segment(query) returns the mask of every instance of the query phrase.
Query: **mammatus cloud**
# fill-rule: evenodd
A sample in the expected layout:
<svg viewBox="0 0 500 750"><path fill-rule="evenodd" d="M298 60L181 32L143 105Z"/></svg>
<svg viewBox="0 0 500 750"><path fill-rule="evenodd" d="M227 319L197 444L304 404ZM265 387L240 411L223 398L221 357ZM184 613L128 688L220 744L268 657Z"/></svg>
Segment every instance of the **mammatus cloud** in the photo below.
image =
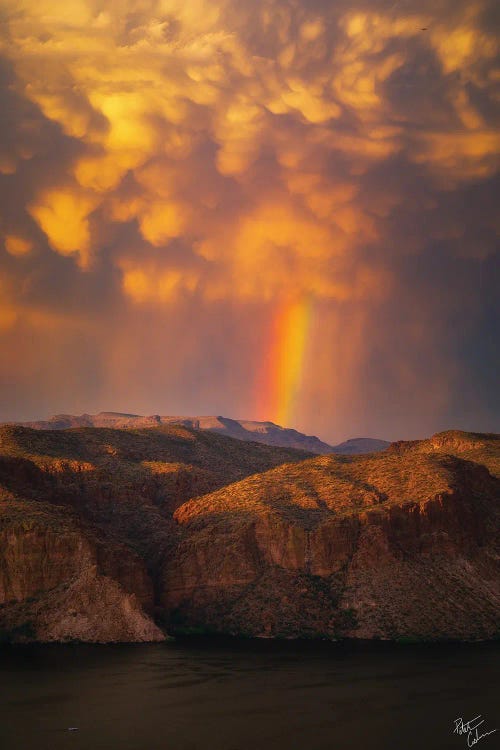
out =
<svg viewBox="0 0 500 750"><path fill-rule="evenodd" d="M5 379L16 384L16 410L33 382L18 370L36 365L43 370L40 399L30 396L30 410L72 408L69 384L59 407L54 401L57 388L45 381L74 381L84 408L102 405L115 393L127 409L229 411L236 416L273 418L274 414L254 414L269 327L285 305L304 300L315 309L295 417L302 426L329 436L352 431L350 425L387 434L433 428L461 413L453 411L465 368L453 321L464 312L464 337L484 336L484 292L473 285L486 264L493 264L497 227L490 186L498 171L500 140L494 117L498 80L493 2L322 2L199 0L102 1L8 0L3 10L1 53L5 61L4 96L9 110L0 141L0 187L4 200L0 323L13 353ZM60 343L59 367L51 366L43 346L36 356L28 353L30 337ZM466 407L483 418L487 411L483 397L473 392ZM67 338L84 330L81 351L70 361ZM147 388L141 380L153 361L158 373Z"/></svg>

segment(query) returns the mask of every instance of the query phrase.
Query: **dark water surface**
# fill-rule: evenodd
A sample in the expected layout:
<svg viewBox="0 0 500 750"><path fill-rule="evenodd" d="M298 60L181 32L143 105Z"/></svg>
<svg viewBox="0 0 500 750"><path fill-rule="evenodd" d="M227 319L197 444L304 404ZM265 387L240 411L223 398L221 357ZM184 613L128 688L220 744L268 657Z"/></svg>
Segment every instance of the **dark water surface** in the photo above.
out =
<svg viewBox="0 0 500 750"><path fill-rule="evenodd" d="M0 652L0 750L104 750L296 750L348 749L353 750L388 750L467 748L467 738L452 734L454 718L472 719L482 713L485 720L484 731L500 727L499 688L500 644L438 645L352 645L214 640L186 640L174 643L139 646L55 646L3 647ZM481 740L475 748L490 750L500 747L500 731ZM68 733L70 726L80 730Z"/></svg>

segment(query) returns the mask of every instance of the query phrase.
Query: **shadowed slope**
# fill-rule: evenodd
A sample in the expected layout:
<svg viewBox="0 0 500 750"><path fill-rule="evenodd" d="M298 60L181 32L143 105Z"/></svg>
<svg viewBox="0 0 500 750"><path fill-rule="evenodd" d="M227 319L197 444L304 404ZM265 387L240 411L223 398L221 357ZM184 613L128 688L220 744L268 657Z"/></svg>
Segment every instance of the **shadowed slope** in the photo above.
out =
<svg viewBox="0 0 500 750"><path fill-rule="evenodd" d="M96 526L85 522L70 509L17 496L0 486L0 639L50 641L79 640L104 642L115 641L157 641L165 638L150 616L154 609L153 587L144 562L126 545L101 533Z"/></svg>
<svg viewBox="0 0 500 750"><path fill-rule="evenodd" d="M155 640L162 635L142 612L141 605L153 612L155 572L166 550L176 543L176 531L170 513L186 499L286 461L303 459L307 453L242 442L177 426L138 430L83 428L63 431L39 431L17 426L0 427L0 530L3 534L3 551L0 557L0 606L0 629L14 637L34 637L39 640L64 639L80 636L83 640ZM69 597L81 603L70 607L76 613L68 620L64 611ZM109 618L98 604L100 599L109 602ZM137 605L126 597L136 595ZM60 621L66 624L62 629L54 624Z"/></svg>
<svg viewBox="0 0 500 750"><path fill-rule="evenodd" d="M119 430L100 428L82 428L63 431L42 431L16 426L0 427L0 480L5 488L30 498L74 507L82 515L129 543L151 563L159 557L169 536L171 512L190 497L208 492L257 472L261 472L285 462L305 459L309 454L291 449L275 448L259 444L247 444L221 436L197 431L176 424L151 429Z"/></svg>

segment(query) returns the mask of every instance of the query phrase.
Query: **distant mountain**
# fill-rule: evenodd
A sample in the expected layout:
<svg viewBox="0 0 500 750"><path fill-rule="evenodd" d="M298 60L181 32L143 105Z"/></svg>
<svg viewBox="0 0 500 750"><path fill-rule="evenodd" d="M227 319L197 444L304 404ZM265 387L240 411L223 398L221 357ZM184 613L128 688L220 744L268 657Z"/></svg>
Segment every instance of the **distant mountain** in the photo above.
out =
<svg viewBox="0 0 500 750"><path fill-rule="evenodd" d="M333 452L337 454L348 455L353 455L379 452L388 448L391 443L383 440L371 438L355 438L348 440L333 447Z"/></svg>
<svg viewBox="0 0 500 750"><path fill-rule="evenodd" d="M154 427L159 425L178 424L197 430L205 430L241 440L261 443L274 446L299 449L317 454L327 454L334 453L350 455L382 451L391 444L386 441L369 438L355 438L334 446L327 444L315 436L310 436L293 429L282 427L270 421L264 422L245 420L236 420L221 416L197 416L193 417L177 416L162 416L158 415L144 416L135 414L114 412L101 412L95 415L85 414L79 416L63 414L54 416L47 420L33 421L19 424L36 429L66 429L80 427L136 428Z"/></svg>

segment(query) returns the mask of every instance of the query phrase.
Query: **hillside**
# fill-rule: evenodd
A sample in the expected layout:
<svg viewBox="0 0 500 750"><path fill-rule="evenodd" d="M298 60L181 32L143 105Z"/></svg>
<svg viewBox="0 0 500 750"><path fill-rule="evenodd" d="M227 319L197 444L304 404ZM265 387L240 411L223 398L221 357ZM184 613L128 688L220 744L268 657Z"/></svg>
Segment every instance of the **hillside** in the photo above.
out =
<svg viewBox="0 0 500 750"><path fill-rule="evenodd" d="M173 515L185 534L172 559L165 564L163 602L173 613L174 625L247 633L251 635L382 638L482 638L495 636L500 627L500 578L499 574L500 480L486 469L494 469L500 455L500 437L445 433L426 441L394 446L389 452L363 457L320 456L292 466L282 466L184 504Z"/></svg>
<svg viewBox="0 0 500 750"><path fill-rule="evenodd" d="M53 624L60 620L68 590L78 590L81 601L93 602L97 589L113 603L114 610L131 612L132 623L106 623L101 610L94 611L90 623L81 626L82 637L87 640L144 640L144 633L158 637L159 631L139 620L127 596L138 596L138 612L146 601L149 613L154 611L156 572L166 550L175 543L176 529L171 517L174 509L192 496L213 490L253 473L266 470L284 462L301 460L311 455L303 452L242 442L176 425L151 429L125 430L85 428L45 431L16 426L0 426L0 527L5 535L0 558L0 633L33 632L37 639L63 638L63 631L50 628L45 621L50 612ZM66 637L72 637L76 622L82 622L80 614L66 626Z"/></svg>
<svg viewBox="0 0 500 750"><path fill-rule="evenodd" d="M500 435L492 433L474 433L455 430L450 430L436 434L428 439L417 441L401 441L391 444L390 449L391 453L425 454L429 453L452 454L467 460L476 462L487 467L491 474L500 479Z"/></svg>
<svg viewBox="0 0 500 750"><path fill-rule="evenodd" d="M46 431L16 426L0 426L0 637L16 640L156 640L163 632L213 632L272 637L438 638L478 639L494 637L499 629L500 436L449 431L421 441L395 443L386 451L364 455L314 455L303 452L237 440L211 432L174 424L148 428L82 428Z"/></svg>
<svg viewBox="0 0 500 750"><path fill-rule="evenodd" d="M206 493L254 473L265 471L282 463L301 460L311 455L305 452L256 444L246 444L223 436L197 431L177 424L147 429L80 428L61 431L45 431L15 426L0 426L0 478L2 461L4 465L2 482L6 488L29 498L73 507L81 514L123 538L148 559L157 558L161 551L165 525L175 508L191 497Z"/></svg>
<svg viewBox="0 0 500 750"><path fill-rule="evenodd" d="M57 415L45 420L22 423L26 427L45 430L66 429L81 427L102 427L118 429L131 428L148 428L163 425L177 424L193 429L212 432L241 440L297 449L319 454L339 453L354 454L383 450L389 446L389 442L368 438L355 438L333 447L314 436L306 435L296 430L282 427L271 422L262 422L247 420L236 420L221 416L201 416L193 417L152 415L144 416L134 414L111 412L101 412L95 415L85 414L79 416L71 415Z"/></svg>

